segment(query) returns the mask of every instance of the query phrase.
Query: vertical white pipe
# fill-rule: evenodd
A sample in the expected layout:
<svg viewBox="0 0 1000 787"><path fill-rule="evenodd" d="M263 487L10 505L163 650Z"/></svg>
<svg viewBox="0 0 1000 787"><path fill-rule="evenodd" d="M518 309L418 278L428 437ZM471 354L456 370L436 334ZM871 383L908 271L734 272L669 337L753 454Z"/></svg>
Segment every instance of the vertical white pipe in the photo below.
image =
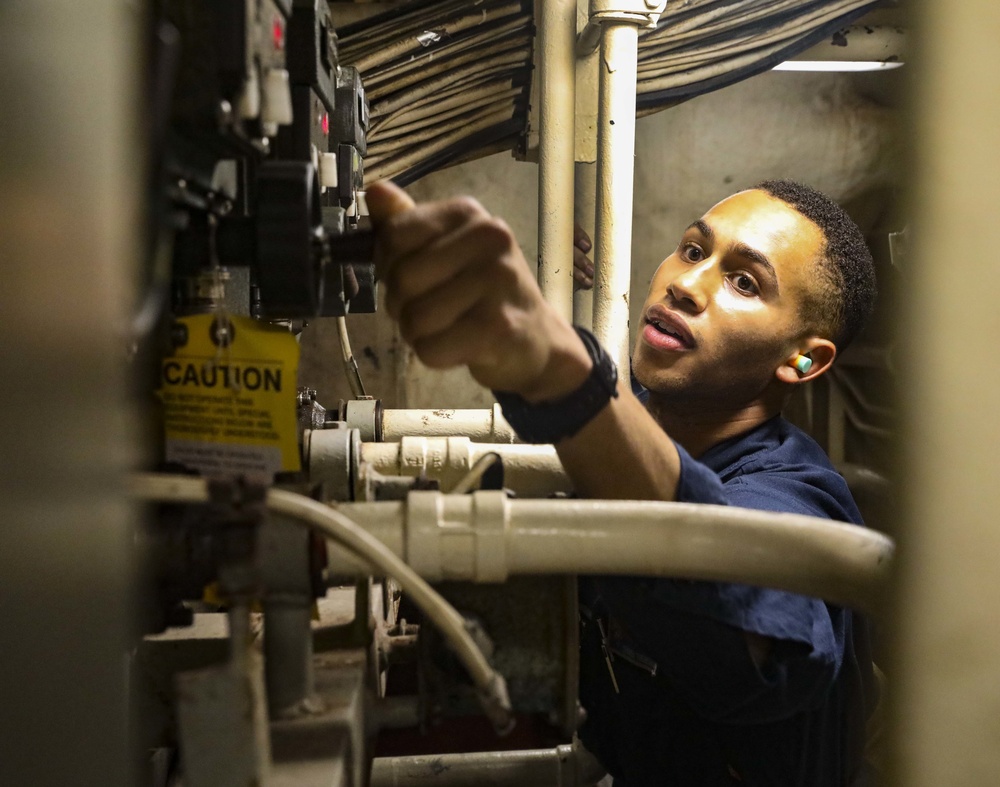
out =
<svg viewBox="0 0 1000 787"><path fill-rule="evenodd" d="M621 374L626 374L629 367L629 297L631 273L631 233L633 194L636 82L638 27L634 24L609 23L604 23L601 41L599 90L594 309L594 333L617 363Z"/></svg>
<svg viewBox="0 0 1000 787"><path fill-rule="evenodd" d="M538 281L544 297L569 321L573 317L573 195L575 128L575 78L576 0L546 0L539 4L540 89L539 94L540 137L539 142L539 190Z"/></svg>
<svg viewBox="0 0 1000 787"><path fill-rule="evenodd" d="M596 234L594 229L596 212L596 166L590 162L579 162L575 164L574 213L575 220L593 240ZM580 289L574 292L573 315L573 324L592 330L594 317L594 289ZM593 250L589 256L594 259Z"/></svg>

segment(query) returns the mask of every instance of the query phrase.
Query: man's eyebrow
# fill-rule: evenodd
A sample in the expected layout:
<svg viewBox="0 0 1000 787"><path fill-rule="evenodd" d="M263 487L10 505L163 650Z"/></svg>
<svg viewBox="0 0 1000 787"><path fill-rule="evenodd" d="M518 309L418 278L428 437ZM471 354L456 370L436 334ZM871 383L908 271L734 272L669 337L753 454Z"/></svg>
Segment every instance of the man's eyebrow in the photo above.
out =
<svg viewBox="0 0 1000 787"><path fill-rule="evenodd" d="M773 265L767 257L761 252L753 248L742 242L735 242L731 248L732 252L745 258L752 260L767 270L773 279L777 282L777 277L775 269Z"/></svg>
<svg viewBox="0 0 1000 787"><path fill-rule="evenodd" d="M757 263L766 270L777 286L778 279L775 269L768 257L758 250L742 242L736 241L731 247L731 252ZM702 219L698 219L687 227L686 232L695 229L704 237L709 240L714 240L715 233L712 227Z"/></svg>
<svg viewBox="0 0 1000 787"><path fill-rule="evenodd" d="M698 219L688 226L685 231L686 232L692 229L696 229L706 238L710 240L714 238L714 231L703 219Z"/></svg>

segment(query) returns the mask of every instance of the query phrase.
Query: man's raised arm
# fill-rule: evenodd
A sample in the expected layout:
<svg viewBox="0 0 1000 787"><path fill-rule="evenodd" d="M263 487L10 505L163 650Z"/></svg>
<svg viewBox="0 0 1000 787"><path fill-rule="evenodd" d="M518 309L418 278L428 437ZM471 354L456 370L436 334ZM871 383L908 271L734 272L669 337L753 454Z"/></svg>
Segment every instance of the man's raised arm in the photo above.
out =
<svg viewBox="0 0 1000 787"><path fill-rule="evenodd" d="M510 228L469 197L417 205L402 190L389 183L377 183L369 188L366 198L377 238L376 264L386 291L385 305L391 317L398 322L401 335L427 367L439 369L467 365L477 382L494 390L515 393L531 403L552 402L571 395L586 381L594 362L572 327L545 301ZM618 383L618 395L576 434L557 443L558 454L578 492L586 497L612 499L675 500L680 466L677 448L632 394L627 381Z"/></svg>

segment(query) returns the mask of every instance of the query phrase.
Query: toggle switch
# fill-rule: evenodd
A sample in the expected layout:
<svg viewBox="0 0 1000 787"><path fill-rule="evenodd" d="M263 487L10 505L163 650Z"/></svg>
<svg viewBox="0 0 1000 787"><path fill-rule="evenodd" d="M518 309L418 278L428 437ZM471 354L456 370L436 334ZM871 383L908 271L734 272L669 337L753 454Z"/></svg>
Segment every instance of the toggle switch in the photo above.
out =
<svg viewBox="0 0 1000 787"><path fill-rule="evenodd" d="M238 118L245 120L257 118L260 114L261 92L256 67L248 72L236 101L236 110Z"/></svg>
<svg viewBox="0 0 1000 787"><path fill-rule="evenodd" d="M336 189L338 185L337 158L336 153L330 152L324 152L319 154L319 180L321 187L325 188Z"/></svg>
<svg viewBox="0 0 1000 787"><path fill-rule="evenodd" d="M275 126L290 125L293 120L293 111L289 72L285 69L269 69L264 76L261 92L261 122L266 126Z"/></svg>

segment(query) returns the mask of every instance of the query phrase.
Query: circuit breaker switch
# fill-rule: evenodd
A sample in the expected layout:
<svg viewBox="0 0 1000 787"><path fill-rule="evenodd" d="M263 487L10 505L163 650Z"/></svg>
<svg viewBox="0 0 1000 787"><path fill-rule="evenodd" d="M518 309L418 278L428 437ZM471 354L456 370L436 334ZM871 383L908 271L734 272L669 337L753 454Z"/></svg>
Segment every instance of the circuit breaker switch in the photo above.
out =
<svg viewBox="0 0 1000 787"><path fill-rule="evenodd" d="M293 122L293 111L289 72L285 69L279 68L272 68L265 73L262 88L261 120L264 125L271 124L278 126L289 125Z"/></svg>
<svg viewBox="0 0 1000 787"><path fill-rule="evenodd" d="M319 154L319 181L321 186L325 188L336 189L338 185L337 157L335 152L323 152Z"/></svg>
<svg viewBox="0 0 1000 787"><path fill-rule="evenodd" d="M261 89L256 68L250 70L247 74L237 99L236 106L238 117L245 120L257 118L260 114L261 108Z"/></svg>

